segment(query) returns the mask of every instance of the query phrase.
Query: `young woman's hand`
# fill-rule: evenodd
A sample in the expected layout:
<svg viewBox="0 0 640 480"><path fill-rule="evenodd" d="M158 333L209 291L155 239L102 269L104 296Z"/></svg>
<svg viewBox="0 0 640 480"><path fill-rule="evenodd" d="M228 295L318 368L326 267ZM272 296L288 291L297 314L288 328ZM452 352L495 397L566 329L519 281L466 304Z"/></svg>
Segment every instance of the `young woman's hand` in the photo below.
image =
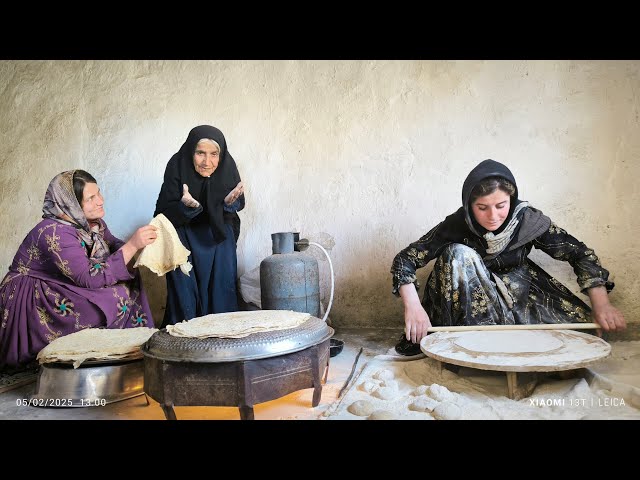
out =
<svg viewBox="0 0 640 480"><path fill-rule="evenodd" d="M602 326L603 330L607 331L624 330L626 327L626 322L622 313L615 307L609 303L610 304L594 306L592 310L592 315L596 323Z"/></svg>
<svg viewBox="0 0 640 480"><path fill-rule="evenodd" d="M586 290L591 301L592 309L592 315L595 322L601 326L603 330L607 331L624 330L626 327L626 323L622 313L610 303L607 292L604 286L599 286Z"/></svg>
<svg viewBox="0 0 640 480"><path fill-rule="evenodd" d="M427 334L427 329L432 326L428 315L421 304L416 290L414 284L405 284L400 287L399 292L403 300L405 310L404 314L405 324L405 338L413 343L419 343L422 338Z"/></svg>
<svg viewBox="0 0 640 480"><path fill-rule="evenodd" d="M427 329L432 326L430 320L423 307L420 305L418 306L409 308L405 307L405 335L407 339L413 343L419 343L422 338L427 334Z"/></svg>

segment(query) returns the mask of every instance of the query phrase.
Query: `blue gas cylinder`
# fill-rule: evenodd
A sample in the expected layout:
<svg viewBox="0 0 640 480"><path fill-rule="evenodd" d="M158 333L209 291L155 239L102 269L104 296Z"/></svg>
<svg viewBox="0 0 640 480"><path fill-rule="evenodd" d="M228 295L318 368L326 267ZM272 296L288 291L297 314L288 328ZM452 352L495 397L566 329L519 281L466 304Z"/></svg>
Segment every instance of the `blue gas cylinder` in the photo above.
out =
<svg viewBox="0 0 640 480"><path fill-rule="evenodd" d="M272 233L272 255L264 259L260 265L261 307L266 310L289 310L311 314L316 317L320 317L320 299L318 262L314 257L306 253L294 251L294 239L296 234L291 232Z"/></svg>

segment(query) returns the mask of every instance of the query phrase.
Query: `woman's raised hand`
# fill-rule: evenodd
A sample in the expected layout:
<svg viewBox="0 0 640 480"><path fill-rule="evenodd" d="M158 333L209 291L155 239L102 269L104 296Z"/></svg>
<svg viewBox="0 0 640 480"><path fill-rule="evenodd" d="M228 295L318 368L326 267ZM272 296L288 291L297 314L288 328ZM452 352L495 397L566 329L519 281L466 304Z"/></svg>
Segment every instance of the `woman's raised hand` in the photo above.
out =
<svg viewBox="0 0 640 480"><path fill-rule="evenodd" d="M156 227L151 225L146 225L137 229L135 233L131 237L127 243L129 243L138 250L139 250L154 242L157 238Z"/></svg>
<svg viewBox="0 0 640 480"><path fill-rule="evenodd" d="M125 244L119 249L122 251L125 264L129 263L138 250L139 250L154 242L157 237L156 227L151 225L146 225L137 229Z"/></svg>
<svg viewBox="0 0 640 480"><path fill-rule="evenodd" d="M227 205L230 205L234 203L244 192L243 182L241 180L234 189L226 196L224 200Z"/></svg>
<svg viewBox="0 0 640 480"><path fill-rule="evenodd" d="M181 199L181 202L186 206L190 208L196 208L200 206L199 202L193 198L189 192L188 186L187 184L183 184L183 195Z"/></svg>

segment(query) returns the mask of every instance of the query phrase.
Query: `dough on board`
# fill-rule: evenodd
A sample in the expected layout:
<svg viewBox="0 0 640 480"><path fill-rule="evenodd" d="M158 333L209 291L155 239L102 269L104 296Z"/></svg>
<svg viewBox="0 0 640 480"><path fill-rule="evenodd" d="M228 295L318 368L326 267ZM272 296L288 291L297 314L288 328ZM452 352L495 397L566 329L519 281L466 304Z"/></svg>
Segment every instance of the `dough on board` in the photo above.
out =
<svg viewBox="0 0 640 480"><path fill-rule="evenodd" d="M547 332L543 331L519 331L482 331L474 332L473 335L465 335L455 340L455 344L461 347L471 351L487 353L536 353L545 352L559 348L563 346L563 342Z"/></svg>

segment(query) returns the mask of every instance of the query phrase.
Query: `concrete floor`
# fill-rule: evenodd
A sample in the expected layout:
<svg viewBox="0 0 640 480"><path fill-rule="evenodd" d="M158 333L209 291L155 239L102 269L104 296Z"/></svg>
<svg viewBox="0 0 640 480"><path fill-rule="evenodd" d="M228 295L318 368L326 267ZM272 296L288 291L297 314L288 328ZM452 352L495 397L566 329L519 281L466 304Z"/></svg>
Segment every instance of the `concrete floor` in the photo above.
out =
<svg viewBox="0 0 640 480"><path fill-rule="evenodd" d="M254 409L255 420L267 420L296 419L298 420L316 419L336 400L340 391L351 373L354 362L361 346L363 350L356 366L356 371L375 355L384 353L396 343L401 332L399 329L340 329L333 337L345 341L344 349L338 356L331 358L327 382L323 387L320 403L316 408L311 408L312 389L301 390L275 400L256 405ZM158 403L151 399L148 406L144 395L99 407L71 408L45 408L19 405L35 391L35 382L0 394L0 419L43 420L164 420L164 414ZM174 407L178 420L240 420L239 409L230 407Z"/></svg>

